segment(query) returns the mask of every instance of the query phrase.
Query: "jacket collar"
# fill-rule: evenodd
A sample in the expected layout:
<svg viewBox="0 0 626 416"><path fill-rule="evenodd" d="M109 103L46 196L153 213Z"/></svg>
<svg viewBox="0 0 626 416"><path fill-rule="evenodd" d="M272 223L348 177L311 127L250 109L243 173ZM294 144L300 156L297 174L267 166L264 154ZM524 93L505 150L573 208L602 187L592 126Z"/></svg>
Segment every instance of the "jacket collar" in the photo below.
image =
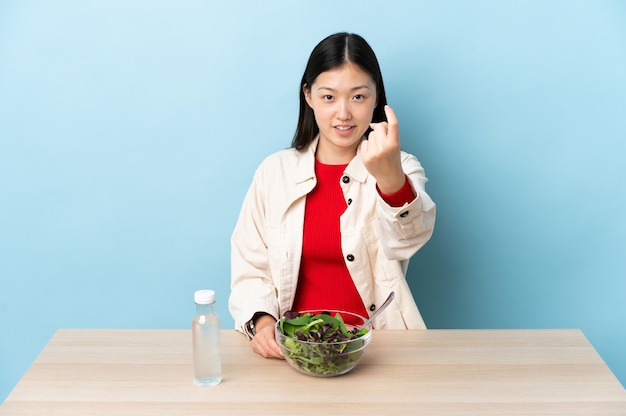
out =
<svg viewBox="0 0 626 416"><path fill-rule="evenodd" d="M297 152L298 156L298 160L296 176L296 183L300 184L315 178L315 155L319 140L319 135L311 143L303 152ZM369 173L363 163L361 152L361 145L358 146L356 155L351 161L346 168L345 173L354 179L360 182L365 182L369 174Z"/></svg>

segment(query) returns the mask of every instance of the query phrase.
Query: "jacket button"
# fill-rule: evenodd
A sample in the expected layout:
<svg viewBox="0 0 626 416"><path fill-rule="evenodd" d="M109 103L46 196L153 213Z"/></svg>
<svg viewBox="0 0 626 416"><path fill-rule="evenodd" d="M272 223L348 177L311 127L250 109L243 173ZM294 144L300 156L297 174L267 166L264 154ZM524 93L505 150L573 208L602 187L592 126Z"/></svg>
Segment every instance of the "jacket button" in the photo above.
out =
<svg viewBox="0 0 626 416"><path fill-rule="evenodd" d="M347 203L349 206L352 202L352 200L350 197L347 201Z"/></svg>
<svg viewBox="0 0 626 416"><path fill-rule="evenodd" d="M402 212L399 216L403 218L407 216L409 213L409 211L405 211L403 212Z"/></svg>
<svg viewBox="0 0 626 416"><path fill-rule="evenodd" d="M374 311L376 308L375 304L372 304L369 308L370 311Z"/></svg>
<svg viewBox="0 0 626 416"><path fill-rule="evenodd" d="M352 262L352 260L353 262L355 258L352 254L348 254L346 257L348 261Z"/></svg>
<svg viewBox="0 0 626 416"><path fill-rule="evenodd" d="M342 178L342 182L347 184L348 182L349 184L350 180L349 176L343 176Z"/></svg>

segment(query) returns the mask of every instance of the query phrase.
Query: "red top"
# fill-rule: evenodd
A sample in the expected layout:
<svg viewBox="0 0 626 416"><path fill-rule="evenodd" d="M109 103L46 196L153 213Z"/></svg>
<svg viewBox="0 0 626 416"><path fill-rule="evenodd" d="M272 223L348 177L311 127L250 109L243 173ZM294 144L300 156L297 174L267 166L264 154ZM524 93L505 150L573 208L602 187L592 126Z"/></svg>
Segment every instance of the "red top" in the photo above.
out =
<svg viewBox="0 0 626 416"><path fill-rule="evenodd" d="M340 217L347 207L340 184L341 178L347 165L325 165L316 160L315 166L317 181L317 185L307 196L304 221L302 256L297 290L292 311L337 309L347 311L366 317L368 314L346 266L341 246ZM381 194L384 200L392 206L401 206L414 199L415 195L407 179L403 188L394 194L388 195Z"/></svg>

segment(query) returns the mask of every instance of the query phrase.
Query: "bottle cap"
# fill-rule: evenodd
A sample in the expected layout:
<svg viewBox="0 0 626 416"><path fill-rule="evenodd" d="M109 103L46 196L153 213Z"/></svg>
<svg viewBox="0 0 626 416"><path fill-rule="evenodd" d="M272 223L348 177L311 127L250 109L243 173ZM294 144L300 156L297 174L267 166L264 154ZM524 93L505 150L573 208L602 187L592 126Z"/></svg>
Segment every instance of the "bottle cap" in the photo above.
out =
<svg viewBox="0 0 626 416"><path fill-rule="evenodd" d="M198 304L207 304L214 303L215 301L215 291L211 290L199 290L194 293L194 302Z"/></svg>

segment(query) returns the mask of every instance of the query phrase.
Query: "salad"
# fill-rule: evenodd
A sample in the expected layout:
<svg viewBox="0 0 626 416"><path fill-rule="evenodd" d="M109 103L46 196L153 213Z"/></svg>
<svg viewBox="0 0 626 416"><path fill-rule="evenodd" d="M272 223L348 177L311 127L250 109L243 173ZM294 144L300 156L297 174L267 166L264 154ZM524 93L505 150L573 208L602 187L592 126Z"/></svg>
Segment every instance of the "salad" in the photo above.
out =
<svg viewBox="0 0 626 416"><path fill-rule="evenodd" d="M330 313L299 313L288 311L278 322L277 327L284 340L280 340L285 348L285 358L293 363L302 371L316 375L334 375L343 374L355 365L362 355L366 340L361 338L369 332L366 328L358 328L348 329L340 313L336 313L333 317Z"/></svg>

